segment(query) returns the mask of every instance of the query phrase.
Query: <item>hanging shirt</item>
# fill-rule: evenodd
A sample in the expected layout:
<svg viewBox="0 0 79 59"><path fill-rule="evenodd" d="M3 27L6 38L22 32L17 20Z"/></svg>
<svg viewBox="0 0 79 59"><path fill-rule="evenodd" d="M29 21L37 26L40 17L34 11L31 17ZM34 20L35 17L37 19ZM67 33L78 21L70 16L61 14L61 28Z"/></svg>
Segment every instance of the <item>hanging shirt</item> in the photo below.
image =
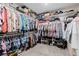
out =
<svg viewBox="0 0 79 59"><path fill-rule="evenodd" d="M72 36L71 43L71 47L75 49L79 49L79 17L77 17L73 20L72 27Z"/></svg>
<svg viewBox="0 0 79 59"><path fill-rule="evenodd" d="M53 28L52 29L53 26L51 21L48 25L48 36L51 37L52 37L53 33L53 30L52 32Z"/></svg>
<svg viewBox="0 0 79 59"><path fill-rule="evenodd" d="M16 21L17 23L16 19L17 20L15 12L15 10L13 10L13 19L14 23L13 26L14 24L13 28L14 27L13 31L16 31L16 24L17 26Z"/></svg>
<svg viewBox="0 0 79 59"><path fill-rule="evenodd" d="M20 14L20 28L22 32L24 29L24 15L22 14Z"/></svg>
<svg viewBox="0 0 79 59"><path fill-rule="evenodd" d="M3 18L2 30L3 33L7 32L7 27L8 29L7 24L7 9L4 7L3 6L2 13L2 20Z"/></svg>
<svg viewBox="0 0 79 59"><path fill-rule="evenodd" d="M30 19L27 15L26 20L27 24L26 22L27 27L27 30L30 30Z"/></svg>
<svg viewBox="0 0 79 59"><path fill-rule="evenodd" d="M66 21L66 16L63 16L59 17L61 21L62 26L62 30L63 34L62 38L65 39L65 29L64 31L65 26L63 25L65 25L64 21Z"/></svg>
<svg viewBox="0 0 79 59"><path fill-rule="evenodd" d="M27 30L27 18L24 14L24 30Z"/></svg>
<svg viewBox="0 0 79 59"><path fill-rule="evenodd" d="M64 31L65 26L63 25L65 25L63 21L61 21L62 29L62 37L64 40L64 35L65 29Z"/></svg>
<svg viewBox="0 0 79 59"><path fill-rule="evenodd" d="M8 22L8 32L12 32L11 20L11 12L9 7L7 7L7 14L8 12L7 17L8 17L7 20L8 18L7 24Z"/></svg>
<svg viewBox="0 0 79 59"><path fill-rule="evenodd" d="M67 27L64 33L65 33L64 36L64 37L68 42L71 41L71 37L69 36L72 36L72 23L73 22L69 23L68 22Z"/></svg>
<svg viewBox="0 0 79 59"><path fill-rule="evenodd" d="M15 11L16 19L16 29L18 32L19 28L19 15L18 11Z"/></svg>
<svg viewBox="0 0 79 59"><path fill-rule="evenodd" d="M14 32L14 15L13 17L14 14L12 10L10 10L11 14L10 18L11 20L11 32Z"/></svg>
<svg viewBox="0 0 79 59"><path fill-rule="evenodd" d="M62 38L63 34L62 27L62 23L59 21L55 21L56 32L55 35L56 33L56 38Z"/></svg>

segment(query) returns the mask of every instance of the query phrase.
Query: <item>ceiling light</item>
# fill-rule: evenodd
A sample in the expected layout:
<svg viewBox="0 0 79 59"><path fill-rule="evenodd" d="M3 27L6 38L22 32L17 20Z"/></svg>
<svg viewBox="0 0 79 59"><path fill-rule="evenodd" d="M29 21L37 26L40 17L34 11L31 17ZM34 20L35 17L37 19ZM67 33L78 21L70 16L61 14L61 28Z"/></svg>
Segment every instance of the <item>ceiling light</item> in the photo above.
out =
<svg viewBox="0 0 79 59"><path fill-rule="evenodd" d="M48 4L49 3L45 3L43 4L47 6Z"/></svg>

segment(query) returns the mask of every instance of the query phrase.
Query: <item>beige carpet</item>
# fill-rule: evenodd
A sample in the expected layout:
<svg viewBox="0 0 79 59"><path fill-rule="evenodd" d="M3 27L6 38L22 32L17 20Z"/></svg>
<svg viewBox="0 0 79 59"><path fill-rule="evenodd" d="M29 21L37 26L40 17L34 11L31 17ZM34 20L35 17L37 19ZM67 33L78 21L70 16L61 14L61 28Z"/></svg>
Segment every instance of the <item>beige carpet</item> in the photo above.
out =
<svg viewBox="0 0 79 59"><path fill-rule="evenodd" d="M58 48L58 47L46 45L47 44L38 44L34 47L29 49L30 50L25 51L18 55L21 56L69 56L68 50L66 48L65 50L63 49Z"/></svg>

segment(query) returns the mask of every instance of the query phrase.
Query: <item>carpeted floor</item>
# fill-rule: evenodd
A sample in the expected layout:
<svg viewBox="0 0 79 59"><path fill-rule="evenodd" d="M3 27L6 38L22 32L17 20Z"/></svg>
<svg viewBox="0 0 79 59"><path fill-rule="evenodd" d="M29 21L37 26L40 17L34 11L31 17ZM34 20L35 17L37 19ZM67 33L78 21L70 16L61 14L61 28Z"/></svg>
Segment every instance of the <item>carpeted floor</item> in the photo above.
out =
<svg viewBox="0 0 79 59"><path fill-rule="evenodd" d="M63 49L58 48L58 47L46 45L47 44L38 44L34 47L29 49L30 50L25 51L18 55L21 56L69 56L68 50L66 48L65 50Z"/></svg>

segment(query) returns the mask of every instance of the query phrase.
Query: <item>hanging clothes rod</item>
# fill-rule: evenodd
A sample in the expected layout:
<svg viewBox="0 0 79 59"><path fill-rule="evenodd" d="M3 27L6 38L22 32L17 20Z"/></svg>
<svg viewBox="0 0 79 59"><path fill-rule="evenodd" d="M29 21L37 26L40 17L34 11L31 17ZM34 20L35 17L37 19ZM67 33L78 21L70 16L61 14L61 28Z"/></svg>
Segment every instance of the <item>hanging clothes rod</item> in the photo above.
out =
<svg viewBox="0 0 79 59"><path fill-rule="evenodd" d="M7 37L12 37L16 36L23 35L23 33L13 33L11 34L4 34L0 35L0 38Z"/></svg>
<svg viewBox="0 0 79 59"><path fill-rule="evenodd" d="M36 19L30 16L26 15L23 13L17 10L16 7L15 7L10 4L8 5L20 13L26 16L32 20L35 21L34 19Z"/></svg>
<svg viewBox="0 0 79 59"><path fill-rule="evenodd" d="M77 11L73 11L75 12L64 13L55 15L50 16L53 17L57 17L68 16L73 15L77 13Z"/></svg>

